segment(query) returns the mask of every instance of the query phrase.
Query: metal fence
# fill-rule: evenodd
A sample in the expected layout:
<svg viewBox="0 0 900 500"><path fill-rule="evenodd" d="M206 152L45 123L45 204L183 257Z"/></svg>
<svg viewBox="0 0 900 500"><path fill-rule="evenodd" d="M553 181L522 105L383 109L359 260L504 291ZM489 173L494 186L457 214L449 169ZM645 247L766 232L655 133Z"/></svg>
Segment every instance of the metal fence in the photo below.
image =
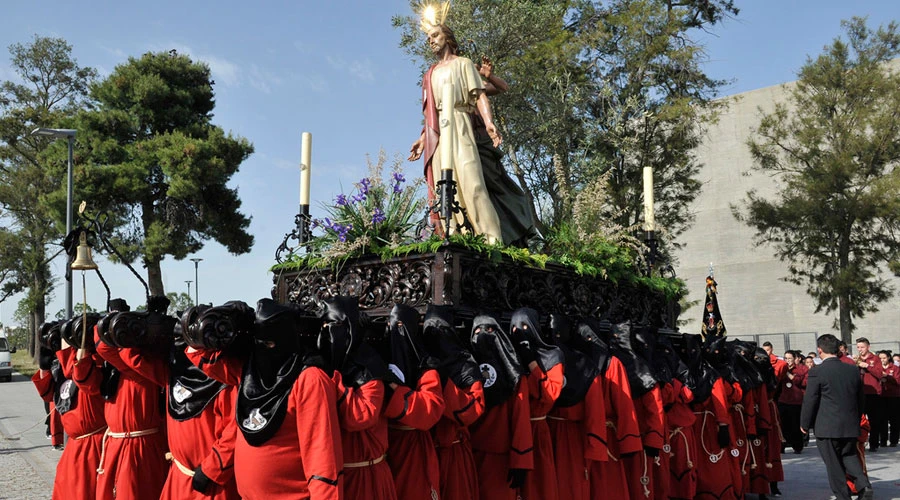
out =
<svg viewBox="0 0 900 500"><path fill-rule="evenodd" d="M773 347L773 352L779 357L783 356L784 352L788 350L799 350L804 356L810 353L816 353L816 340L819 334L816 332L791 332L789 333L777 333L755 334L747 336L742 336L744 340L753 339L760 347L765 342L770 342ZM900 341L886 341L882 342L872 342L870 345L870 351L875 352L883 350L888 350L894 353L900 353ZM848 346L852 354L856 354L856 346L853 344Z"/></svg>
<svg viewBox="0 0 900 500"><path fill-rule="evenodd" d="M773 351L777 356L781 357L786 350L797 350L806 355L811 352L816 353L816 341L818 334L817 332L787 332L785 333L777 333L755 334L747 336L736 337L745 340L754 340L759 347L765 342L770 342L773 347Z"/></svg>

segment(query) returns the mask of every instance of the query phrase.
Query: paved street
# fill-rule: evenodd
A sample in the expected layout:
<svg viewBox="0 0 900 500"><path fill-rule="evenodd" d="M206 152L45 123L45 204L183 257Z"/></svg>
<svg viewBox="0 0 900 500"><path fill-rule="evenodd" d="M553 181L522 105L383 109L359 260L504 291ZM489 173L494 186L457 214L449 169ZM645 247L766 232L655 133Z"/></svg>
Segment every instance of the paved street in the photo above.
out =
<svg viewBox="0 0 900 500"><path fill-rule="evenodd" d="M43 500L50 499L55 466L61 452L53 450L45 436L43 407L30 380L17 374L11 383L0 383L0 472L0 499L21 500ZM822 461L814 444L798 456L789 451L784 457L786 481L781 487L783 494L782 499L801 500L825 500L831 495ZM877 453L867 456L870 478L874 486L876 499L900 499L900 448L884 448Z"/></svg>
<svg viewBox="0 0 900 500"><path fill-rule="evenodd" d="M10 383L0 383L0 499L21 500L48 500L51 496L52 488L56 465L61 452L53 449L45 435L44 408L31 380L16 373Z"/></svg>

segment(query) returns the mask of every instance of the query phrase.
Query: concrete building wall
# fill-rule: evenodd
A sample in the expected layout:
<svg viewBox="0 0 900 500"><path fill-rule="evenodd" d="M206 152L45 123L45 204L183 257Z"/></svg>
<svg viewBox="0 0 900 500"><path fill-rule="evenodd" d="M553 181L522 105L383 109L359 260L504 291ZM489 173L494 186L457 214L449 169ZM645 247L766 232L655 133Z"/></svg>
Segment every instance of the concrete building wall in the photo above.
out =
<svg viewBox="0 0 900 500"><path fill-rule="evenodd" d="M775 193L776 180L759 172L750 173L752 162L747 143L753 129L758 126L762 111L771 113L776 102L785 101L793 84L789 83L748 92L731 97L731 106L709 130L705 141L698 151L699 160L703 166L698 178L704 183L701 195L692 208L696 216L695 224L680 238L686 245L677 255L676 273L687 282L690 291L689 299L700 303L684 311L680 318L689 321L682 331L699 333L705 283L710 263L714 266L720 309L730 337L747 337L760 334L809 332L841 334L832 327L837 314L815 313L815 303L802 287L785 282L782 278L788 275L787 265L776 258L772 246L755 247L753 243L754 230L734 219L730 205L741 203L749 190L754 189L763 196L770 197ZM853 337L866 336L878 347L897 349L900 345L900 296L880 305L880 311L855 320L857 327ZM779 336L766 336L777 349L784 349L776 341ZM900 291L900 281L892 277L892 283ZM791 335L799 340L803 335ZM809 352L806 347L795 346Z"/></svg>

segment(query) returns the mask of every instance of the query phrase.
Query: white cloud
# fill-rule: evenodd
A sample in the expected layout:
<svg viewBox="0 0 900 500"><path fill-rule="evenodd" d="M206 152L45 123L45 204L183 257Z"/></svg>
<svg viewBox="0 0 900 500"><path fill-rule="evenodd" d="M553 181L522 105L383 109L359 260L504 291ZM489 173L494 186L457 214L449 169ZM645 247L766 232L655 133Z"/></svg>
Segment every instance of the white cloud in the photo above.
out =
<svg viewBox="0 0 900 500"><path fill-rule="evenodd" d="M284 80L273 73L261 69L254 64L250 66L250 70L247 75L250 85L258 90L267 94L271 93L271 86L281 86Z"/></svg>
<svg viewBox="0 0 900 500"><path fill-rule="evenodd" d="M326 56L326 60L332 68L349 73L353 77L364 82L374 82L374 73L372 63L367 59L361 61L355 60L348 62L341 57L333 56Z"/></svg>
<svg viewBox="0 0 900 500"><path fill-rule="evenodd" d="M193 60L205 62L209 66L213 78L217 83L227 87L239 87L247 85L263 93L271 93L272 87L283 84L283 79L272 73L261 68L254 64L248 68L244 68L238 63L226 58L196 51L186 45L175 43L151 46L151 50L157 51L166 50L175 50L181 53L189 55Z"/></svg>

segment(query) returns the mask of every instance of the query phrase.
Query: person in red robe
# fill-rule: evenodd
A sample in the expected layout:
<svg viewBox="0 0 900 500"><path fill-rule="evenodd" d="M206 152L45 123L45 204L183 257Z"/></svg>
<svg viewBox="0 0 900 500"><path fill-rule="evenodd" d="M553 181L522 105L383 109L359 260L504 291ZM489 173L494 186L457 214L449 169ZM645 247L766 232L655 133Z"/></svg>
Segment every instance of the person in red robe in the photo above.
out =
<svg viewBox="0 0 900 500"><path fill-rule="evenodd" d="M335 386L331 378L322 368L326 364L321 356L302 342L300 338L315 338L314 322L304 320L296 309L275 303L270 299L261 299L257 305L257 318L253 330L252 347L246 360L222 350L198 349L192 346L187 349L187 357L209 376L226 384L239 386L236 414L239 433L235 443L234 466L239 495L247 500L343 499L342 453ZM336 328L346 327L347 316L336 311L325 319ZM286 326L278 328L257 328L263 322L277 322Z"/></svg>
<svg viewBox="0 0 900 500"><path fill-rule="evenodd" d="M795 453L801 453L804 446L803 435L800 430L800 411L802 403L808 370L805 365L796 358L796 354L792 351L786 351L784 357L787 367L779 388L779 397L777 404L783 425L783 433L786 440L786 445L792 447Z"/></svg>
<svg viewBox="0 0 900 500"><path fill-rule="evenodd" d="M161 395L158 385L132 369L122 360L120 348L111 344L110 330L116 332L120 338L134 338L142 334L146 328L146 321L141 314L127 312L127 304L118 299L110 304L111 313L102 319L95 328L96 353L117 371L118 375L108 380L104 413L108 428L105 434L100 466L98 470L97 491L97 500L125 499L130 500L159 499L168 472L165 418L162 413Z"/></svg>
<svg viewBox="0 0 900 500"><path fill-rule="evenodd" d="M698 445L698 456L695 461L697 477L697 492L695 498L702 499L732 500L736 499L732 462L734 458L730 452L733 439L731 432L732 423L729 400L731 388L703 356L700 335L683 334L681 357L688 366L684 378L694 397L691 407L696 417L694 429Z"/></svg>
<svg viewBox="0 0 900 500"><path fill-rule="evenodd" d="M564 354L565 383L552 410L547 416L553 445L556 470L556 485L559 498L579 500L591 500L590 470L592 461L609 461L603 372L607 366L608 352L599 350L591 356L574 347L578 344L578 339L572 335L570 323L561 315L551 315L552 341Z"/></svg>
<svg viewBox="0 0 900 500"><path fill-rule="evenodd" d="M160 497L164 500L187 499L205 499L230 500L239 498L234 477L234 446L237 430L237 424L234 417L237 394L236 388L211 379L187 359L182 331L199 327L201 322L216 322L232 311L233 307L221 311L216 308L207 309L208 314L195 318L195 312L206 308L202 306L188 311L185 316L186 324L169 323L167 327L172 328L175 341L165 356L135 348L121 348L119 357L132 370L164 389L166 396L167 437L170 452L166 455L172 464ZM196 325L191 325L193 318L198 320Z"/></svg>
<svg viewBox="0 0 900 500"><path fill-rule="evenodd" d="M392 309L389 320L389 333L391 362L389 366L399 379L400 384L393 382L389 383L393 393L385 407L385 415L389 421L389 444L388 461L394 476L395 485L399 500L411 500L427 498L438 498L440 486L439 467L436 449L430 432L440 419L444 409L443 391L439 374L436 369L437 361L428 354L421 339L418 313L409 306L397 304Z"/></svg>
<svg viewBox="0 0 900 500"><path fill-rule="evenodd" d="M875 353L871 352L869 340L863 336L856 339L858 355L854 360L858 366L865 396L865 411L870 423L872 430L869 436L868 449L870 453L876 452L880 446L880 436L887 433L887 422L884 418L884 403L881 396L882 388L881 380L883 373L881 361Z"/></svg>
<svg viewBox="0 0 900 500"><path fill-rule="evenodd" d="M781 453L785 442L780 413L777 406L777 401L780 395L779 388L783 382L787 369L787 364L782 360L777 358L772 350L772 345L766 341L764 346L774 373L776 388L768 393L769 399L768 403L772 417L772 431L768 435L768 460L767 469L772 495L781 495L778 483L784 481L784 472L781 457Z"/></svg>
<svg viewBox="0 0 900 500"><path fill-rule="evenodd" d="M671 339L675 335L675 331L659 329L654 340L652 358L656 377L659 382L664 414L664 442L659 458L653 465L654 499L673 498L692 498L696 491L696 479L692 476L693 464L691 458L696 456L691 447L694 437L692 428L695 418L688 405L692 398L692 392L676 377L686 366L679 358Z"/></svg>
<svg viewBox="0 0 900 500"><path fill-rule="evenodd" d="M579 324L573 337L577 343L576 347L595 359L606 359L605 366L601 373L603 377L604 405L606 413L607 441L607 460L590 460L590 480L591 498L607 498L612 491L621 498L630 498L629 482L626 477L624 458L642 451L642 444L640 430L627 371L621 361L610 353L610 347L600 336L610 334L612 327L608 322L602 321L584 320Z"/></svg>
<svg viewBox="0 0 900 500"><path fill-rule="evenodd" d="M63 325L63 321L46 322L41 326L38 365L42 373L35 373L32 379L36 386L40 396L44 402L47 413L46 422L47 436L51 441L51 446L57 450L62 450L64 446L64 430L59 413L55 403L59 396L58 391L59 387L64 381L55 354L60 350L60 330Z"/></svg>
<svg viewBox="0 0 900 500"><path fill-rule="evenodd" d="M331 371L337 400L337 411L341 429L341 440L343 453L344 493L345 498L370 498L376 500L395 500L397 496L393 475L386 460L388 452L388 421L384 414L386 387L384 377L375 374L387 374L387 369L380 357L371 355L371 347L365 343L364 334L358 323L358 301L339 298L330 307L342 303L343 313L335 311L335 316L345 315L349 319L345 322L332 323L321 332L320 346L327 347L323 352L328 361L327 370Z"/></svg>
<svg viewBox="0 0 900 500"><path fill-rule="evenodd" d="M533 450L534 446L529 418L529 387L523 375L524 370L519 361L511 341L494 318L486 315L479 315L474 319L470 340L484 380L486 411L482 418L472 425L472 439L473 451L479 476L479 493L482 500L516 500L519 489L524 485L527 473L534 468Z"/></svg>
<svg viewBox="0 0 900 500"><path fill-rule="evenodd" d="M96 499L97 469L100 465L103 436L107 427L104 415L105 402L99 389L102 381L102 361L93 352L93 327L99 319L99 315L86 315L87 323L81 315L73 319L71 328L75 332L83 332L70 338L79 348L70 345L63 340L63 349L56 354L64 375L72 383L61 388L61 400L71 400L69 411L61 411L62 424L69 436L69 441L59 461L54 488L54 498L72 498L73 491L82 498ZM89 337L77 340L85 331Z"/></svg>
<svg viewBox="0 0 900 500"><path fill-rule="evenodd" d="M85 499L96 499L96 470L99 464L103 434L106 428L103 413L104 403L99 391L100 379L100 369L96 367L90 352L79 350L77 361L75 351L63 338L60 350L56 352L56 362L51 364L50 370L42 369L35 373L32 380L42 397L48 396L55 401L54 407L60 418L61 426L70 437L57 465L52 496L53 500L74 498ZM54 383L55 378L62 381L58 384ZM82 318L78 316L79 325Z"/></svg>
<svg viewBox="0 0 900 500"><path fill-rule="evenodd" d="M469 500L479 498L478 475L473 454L469 426L480 418L485 410L483 382L478 366L472 354L462 345L454 329L454 317L451 307L430 305L426 311L423 329L423 340L428 353L439 360L438 371L443 382L444 412L432 432L439 462L440 496L441 500Z"/></svg>
<svg viewBox="0 0 900 500"><path fill-rule="evenodd" d="M557 500L558 496L556 484L556 469L550 430L547 421L547 415L553 407L561 392L564 384L564 353L557 347L549 345L542 340L537 310L523 307L513 313L510 325L510 335L520 360L527 368L529 372L526 377L529 389L529 409L534 447L534 468L526 477L525 483L521 489L521 496L526 499L536 499Z"/></svg>

